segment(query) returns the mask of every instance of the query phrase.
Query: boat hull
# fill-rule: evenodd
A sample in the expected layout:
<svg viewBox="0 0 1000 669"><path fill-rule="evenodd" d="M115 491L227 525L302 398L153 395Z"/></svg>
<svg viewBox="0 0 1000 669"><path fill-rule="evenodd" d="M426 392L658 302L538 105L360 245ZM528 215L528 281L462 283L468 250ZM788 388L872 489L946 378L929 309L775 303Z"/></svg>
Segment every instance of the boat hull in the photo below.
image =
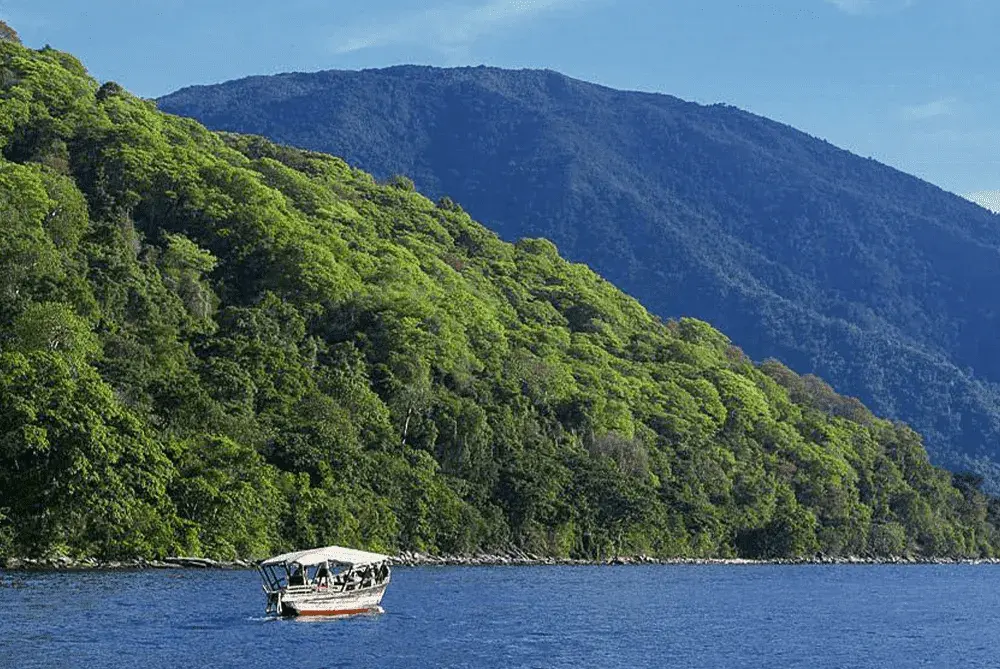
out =
<svg viewBox="0 0 1000 669"><path fill-rule="evenodd" d="M388 584L382 584L377 586L349 592L341 592L318 590L308 593L287 594L281 599L280 616L332 616L351 615L375 612L380 611L380 603Z"/></svg>

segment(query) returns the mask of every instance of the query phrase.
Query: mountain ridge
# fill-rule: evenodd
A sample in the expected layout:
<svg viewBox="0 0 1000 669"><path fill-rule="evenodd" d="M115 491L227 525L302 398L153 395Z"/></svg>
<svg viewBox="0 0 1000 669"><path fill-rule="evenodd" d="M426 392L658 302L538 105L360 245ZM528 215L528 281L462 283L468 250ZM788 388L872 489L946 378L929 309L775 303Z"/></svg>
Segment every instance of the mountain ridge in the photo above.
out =
<svg viewBox="0 0 1000 669"><path fill-rule="evenodd" d="M721 104L704 105L657 93L620 91L541 70L404 66L380 70L335 70L239 80L200 89L183 89L158 101L162 109L195 117L214 128L265 135L279 142L340 154L381 178L405 173L433 197L452 196L506 239L547 236L572 260L586 262L662 317L690 315L719 325L754 358L778 357L798 370L828 378L839 391L859 396L879 413L910 422L925 435L935 459L957 469L974 468L988 475L994 487L1000 475L1000 371L990 338L1000 309L987 287L1000 278L1000 226L995 215L959 196L873 160L860 157L788 125Z"/></svg>

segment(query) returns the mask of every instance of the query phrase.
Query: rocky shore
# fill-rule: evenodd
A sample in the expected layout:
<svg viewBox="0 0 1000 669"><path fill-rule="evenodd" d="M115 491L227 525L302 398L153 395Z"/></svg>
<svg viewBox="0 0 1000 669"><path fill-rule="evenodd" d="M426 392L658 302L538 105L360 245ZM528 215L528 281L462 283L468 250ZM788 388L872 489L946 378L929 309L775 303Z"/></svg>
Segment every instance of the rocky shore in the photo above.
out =
<svg viewBox="0 0 1000 669"><path fill-rule="evenodd" d="M124 570L147 569L245 569L252 568L255 563L249 560L219 561L208 558L190 557L168 557L161 560L149 560L142 558L119 561L102 561L92 558L77 559L61 556L46 558L18 558L14 557L0 558L0 568L9 571L64 571L87 570Z"/></svg>
<svg viewBox="0 0 1000 669"><path fill-rule="evenodd" d="M515 550L503 553L456 556L437 556L416 552L404 552L392 559L392 564L399 566L514 566L570 565L583 566L608 565L731 565L735 566L786 565L852 565L931 564L950 565L965 564L970 565L989 564L1000 565L1000 558L949 558L914 556L870 557L848 556L816 556L812 557L762 560L735 558L657 558L643 555L635 556L619 556L601 560L558 558L540 556Z"/></svg>
<svg viewBox="0 0 1000 669"><path fill-rule="evenodd" d="M734 558L656 558L642 555L613 557L603 560L558 558L536 555L515 549L503 552L483 554L441 556L405 551L389 559L391 565L398 566L537 566L552 565L575 566L624 565L730 565L734 566L777 565L911 565L921 564L956 565L1000 565L1000 558L985 558L979 559L912 556L878 557L840 556L816 556L808 558L757 560ZM64 571L162 569L251 569L256 562L248 560L224 561L194 557L168 557L161 560L138 559L119 561L100 561L92 558L76 559L65 557L37 558L10 558L0 558L0 569L8 571Z"/></svg>

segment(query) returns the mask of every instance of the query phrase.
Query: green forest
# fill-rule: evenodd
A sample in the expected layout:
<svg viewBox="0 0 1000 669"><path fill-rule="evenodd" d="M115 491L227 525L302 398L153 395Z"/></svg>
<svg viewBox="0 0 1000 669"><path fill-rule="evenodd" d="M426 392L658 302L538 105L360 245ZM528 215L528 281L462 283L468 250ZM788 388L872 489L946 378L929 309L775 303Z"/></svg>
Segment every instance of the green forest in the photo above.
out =
<svg viewBox="0 0 1000 669"><path fill-rule="evenodd" d="M918 435L905 425L877 419L857 401L838 396L817 377L799 376L775 360L757 365L708 324L692 319L664 322L583 265L569 263L544 239L505 243L446 198L432 203L403 176L381 183L335 157L282 147L259 138L209 132L196 122L168 115L110 82L99 85L72 55L0 41L0 555L260 557L283 549L334 543L385 551L467 552L512 546L552 556L770 557L824 555L1000 556L1000 505L979 491L981 479L932 467Z"/></svg>
<svg viewBox="0 0 1000 669"><path fill-rule="evenodd" d="M663 94L610 89L547 70L402 65L376 69L286 73L185 88L157 100L159 109L195 119L214 130L263 135L276 142L336 155L382 179L404 173L432 199L448 195L505 241L541 236L556 243L564 257L585 263L662 318L695 317L713 324L756 360L775 357L797 371L819 375L840 392L860 398L876 415L904 421L922 435L932 463L985 476L984 490L1000 495L1000 356L995 355L999 308L994 287L1000 284L1000 217L953 193L785 125L726 104L702 105Z"/></svg>

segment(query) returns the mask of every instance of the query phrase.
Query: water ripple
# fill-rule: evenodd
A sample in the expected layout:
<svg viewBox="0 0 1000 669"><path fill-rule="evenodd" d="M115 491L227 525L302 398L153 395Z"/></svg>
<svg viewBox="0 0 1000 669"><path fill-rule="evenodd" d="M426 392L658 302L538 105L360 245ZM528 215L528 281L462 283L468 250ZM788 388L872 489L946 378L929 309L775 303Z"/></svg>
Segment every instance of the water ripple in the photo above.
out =
<svg viewBox="0 0 1000 669"><path fill-rule="evenodd" d="M995 667L1000 614L1000 566L797 566L791 567L651 566L641 567L399 568L383 603L385 614L299 623L266 619L256 574L250 571L74 573L0 575L23 585L0 590L0 666L47 667L167 668L224 667L255 669L281 664L302 667L449 667L474 669L676 667L707 668L807 667L811 669L907 667Z"/></svg>

